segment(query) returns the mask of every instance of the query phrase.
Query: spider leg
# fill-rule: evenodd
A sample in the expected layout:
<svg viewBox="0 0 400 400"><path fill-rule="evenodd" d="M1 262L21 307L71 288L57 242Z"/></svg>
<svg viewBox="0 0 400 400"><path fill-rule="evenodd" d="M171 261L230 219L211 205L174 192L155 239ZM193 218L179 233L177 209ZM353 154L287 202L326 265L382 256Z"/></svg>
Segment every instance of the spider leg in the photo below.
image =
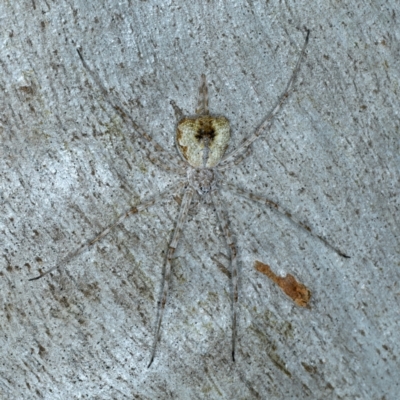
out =
<svg viewBox="0 0 400 400"><path fill-rule="evenodd" d="M235 157L232 158L230 162L228 162L221 166L219 165L215 168L219 171L224 171L232 168L239 164L252 153L252 148L250 145L245 151Z"/></svg>
<svg viewBox="0 0 400 400"><path fill-rule="evenodd" d="M223 187L221 188L224 190L228 189L229 191L234 193L238 195L260 203L265 204L290 220L295 224L300 227L307 232L312 236L318 239L323 242L326 246L334 251L342 257L347 258L351 258L336 247L330 243L323 237L314 232L309 226L293 215L278 204L273 201L266 198L249 192L235 186L231 184L227 184L227 188Z"/></svg>
<svg viewBox="0 0 400 400"><path fill-rule="evenodd" d="M216 209L220 226L224 234L226 243L230 251L231 277L231 281L233 293L232 310L232 360L235 361L236 338L237 336L237 313L238 291L238 278L237 255L237 249L230 230L229 224L229 220L222 207L217 191L214 191L213 194L216 193L216 196L211 196L215 209Z"/></svg>
<svg viewBox="0 0 400 400"><path fill-rule="evenodd" d="M298 74L302 61L304 57L306 48L308 43L310 30L307 30L305 41L298 60L295 68L283 94L279 98L277 102L273 108L268 114L264 121L261 124L254 134L247 139L235 150L223 157L219 165L225 166L225 163L229 163L248 148L251 144L261 136L264 132L270 128L275 117L291 93L293 89L293 85Z"/></svg>
<svg viewBox="0 0 400 400"><path fill-rule="evenodd" d="M145 153L147 158L153 163L162 169L168 171L172 171L178 174L183 175L185 164L180 160L175 158L169 153L139 126L117 98L109 93L102 83L100 78L97 73L92 70L87 64L79 50L77 49L78 54L84 67L89 73L100 89L103 95L108 102L116 111L122 119L125 122L133 128L133 142L138 144ZM156 157L152 154L155 151L162 153L162 157Z"/></svg>
<svg viewBox="0 0 400 400"><path fill-rule="evenodd" d="M174 193L180 187L183 185L181 181L177 184L173 185L163 192L156 196L142 202L136 206L132 207L120 215L115 222L114 222L97 235L96 237L89 241L83 244L78 248L74 251L70 253L59 262L53 267L36 277L29 279L31 281L39 279L43 277L53 271L67 264L74 258L89 248L104 237L125 219L129 216L140 212L155 204L164 198L168 194Z"/></svg>
<svg viewBox="0 0 400 400"><path fill-rule="evenodd" d="M161 301L158 306L157 319L153 347L150 361L148 365L148 369L150 367L154 359L160 331L164 311L167 299L171 270L171 262L178 244L184 223L186 219L191 201L195 190L191 187L188 187L185 191L182 201L177 222L176 225L171 242L170 242L165 263L165 267L162 285Z"/></svg>

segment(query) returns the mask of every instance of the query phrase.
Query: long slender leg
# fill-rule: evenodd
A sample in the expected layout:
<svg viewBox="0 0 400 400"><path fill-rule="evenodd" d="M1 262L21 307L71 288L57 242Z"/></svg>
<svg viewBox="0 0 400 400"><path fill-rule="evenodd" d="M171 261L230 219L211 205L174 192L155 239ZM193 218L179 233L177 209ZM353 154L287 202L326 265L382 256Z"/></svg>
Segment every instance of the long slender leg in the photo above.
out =
<svg viewBox="0 0 400 400"><path fill-rule="evenodd" d="M235 157L230 160L232 161L223 164L222 166L218 165L217 167L218 171L223 171L234 168L235 166L239 164L252 153L252 148L250 145L246 150L246 151L239 154Z"/></svg>
<svg viewBox="0 0 400 400"><path fill-rule="evenodd" d="M220 199L219 199L217 191L214 191L213 194L217 194L216 196L211 196L214 205L217 212L218 217L221 229L224 233L225 239L230 251L231 277L231 281L233 293L232 306L232 360L235 361L236 338L237 336L237 313L238 291L238 278L237 255L237 249L230 230L228 218L222 208Z"/></svg>
<svg viewBox="0 0 400 400"><path fill-rule="evenodd" d="M307 32L304 44L298 60L296 66L284 92L280 97L272 110L270 111L265 119L253 135L252 135L247 139L235 150L224 157L221 161L219 165L223 166L227 163L229 163L245 150L256 140L268 129L270 128L275 117L289 96L293 88L293 84L296 78L300 68L300 66L305 54L306 47L308 43L309 35L310 31L308 29Z"/></svg>
<svg viewBox="0 0 400 400"><path fill-rule="evenodd" d="M165 170L174 172L182 175L185 171L182 169L185 167L185 163L170 154L139 126L116 97L111 95L105 88L96 72L93 71L88 65L82 56L79 50L77 49L78 54L83 65L89 73L100 89L104 97L117 112L123 120L125 122L133 128L134 142L139 144L149 160L156 165ZM154 155L154 151L163 154L159 158Z"/></svg>
<svg viewBox="0 0 400 400"><path fill-rule="evenodd" d="M171 242L170 242L165 264L165 268L162 286L161 302L159 304L158 311L153 347L150 361L147 367L150 367L154 359L159 338L160 329L162 322L163 315L167 299L171 270L171 262L178 244L179 239L187 216L191 201L195 190L191 187L188 187L185 191L176 225Z"/></svg>
<svg viewBox="0 0 400 400"><path fill-rule="evenodd" d="M232 192L238 195L249 199L253 201L259 202L265 204L287 218L300 227L309 233L309 234L323 242L326 246L334 251L339 255L345 258L351 258L336 247L328 242L325 238L312 231L312 229L306 224L301 221L297 217L293 215L278 204L266 198L249 192L230 184L225 185L231 193ZM223 191L227 188L222 187Z"/></svg>
<svg viewBox="0 0 400 400"><path fill-rule="evenodd" d="M142 211L162 200L166 195L171 194L177 191L183 184L181 181L180 183L173 185L163 192L156 196L142 202L139 205L132 207L120 215L116 221L110 225L100 233L94 238L88 242L84 243L76 250L70 253L59 262L53 267L36 277L29 279L31 281L39 279L43 277L53 271L69 263L73 258L77 256L103 238L126 218L131 215Z"/></svg>

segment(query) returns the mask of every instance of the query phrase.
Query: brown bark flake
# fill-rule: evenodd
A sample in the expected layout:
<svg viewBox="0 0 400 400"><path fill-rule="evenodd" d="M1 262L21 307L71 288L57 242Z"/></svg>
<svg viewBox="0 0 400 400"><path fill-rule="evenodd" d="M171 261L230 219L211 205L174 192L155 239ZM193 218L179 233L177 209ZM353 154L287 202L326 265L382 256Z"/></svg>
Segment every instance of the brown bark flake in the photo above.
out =
<svg viewBox="0 0 400 400"><path fill-rule="evenodd" d="M271 270L270 266L259 261L255 261L254 267L258 271L264 274L279 286L283 292L293 300L297 305L302 307L306 307L311 297L311 291L304 285L296 280L294 276L288 273L285 277L281 277L277 275Z"/></svg>

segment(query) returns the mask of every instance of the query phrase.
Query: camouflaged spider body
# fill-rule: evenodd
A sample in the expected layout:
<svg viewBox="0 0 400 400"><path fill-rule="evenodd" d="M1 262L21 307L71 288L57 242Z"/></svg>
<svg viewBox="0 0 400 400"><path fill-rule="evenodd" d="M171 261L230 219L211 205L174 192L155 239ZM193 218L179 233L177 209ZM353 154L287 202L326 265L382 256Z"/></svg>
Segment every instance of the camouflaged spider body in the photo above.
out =
<svg viewBox="0 0 400 400"><path fill-rule="evenodd" d="M221 160L228 146L230 135L230 128L228 120L224 117L214 117L207 115L203 115L192 118L186 116L178 123L176 139L177 147L182 157L189 163L192 168L188 167L188 180L192 187L201 195L210 192L214 179L212 168L216 167ZM205 76L203 75L203 86L206 86Z"/></svg>
<svg viewBox="0 0 400 400"><path fill-rule="evenodd" d="M170 186L163 192L144 201L121 214L117 220L106 228L94 238L66 256L60 263L31 280L38 279L64 265L105 236L128 216L142 211L155 204L163 198L182 190L183 194L178 217L172 239L169 244L164 267L165 271L158 310L152 351L149 366L153 363L168 293L172 261L194 194L206 198L212 203L217 213L220 226L229 249L232 290L232 359L235 360L237 304L238 296L237 249L230 230L228 216L222 206L220 191L226 191L265 204L289 219L343 257L347 256L278 204L261 196L256 195L233 185L218 185L219 172L232 168L241 162L248 154L253 142L259 139L271 126L274 119L291 92L303 58L309 37L309 30L307 32L304 44L295 68L285 90L257 130L251 135L235 150L225 155L230 140L230 129L228 120L222 116L213 116L209 114L208 101L208 89L205 75L202 75L202 82L200 88L199 104L194 117L185 117L180 109L172 102L175 112L180 116L176 133L176 144L182 159L175 159L147 134L132 118L121 103L106 90L99 77L87 64L78 49L79 56L84 66L100 89L104 96L120 116L132 129L132 139L152 162L164 170L173 172L180 178L177 183Z"/></svg>

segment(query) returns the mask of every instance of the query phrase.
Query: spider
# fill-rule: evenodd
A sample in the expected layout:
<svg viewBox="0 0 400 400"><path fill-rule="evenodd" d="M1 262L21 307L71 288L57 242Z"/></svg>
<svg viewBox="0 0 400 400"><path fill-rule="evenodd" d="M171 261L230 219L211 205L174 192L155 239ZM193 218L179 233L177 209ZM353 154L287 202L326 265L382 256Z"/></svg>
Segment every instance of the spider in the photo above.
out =
<svg viewBox="0 0 400 400"><path fill-rule="evenodd" d="M175 140L181 158L175 159L156 142L136 123L118 100L110 95L101 82L100 78L88 65L77 48L78 54L83 65L96 83L107 100L120 116L133 130L133 136L148 159L162 169L176 173L180 178L178 183L167 188L164 192L145 200L121 214L116 221L107 227L94 238L69 254L53 267L29 280L36 280L63 266L104 237L130 215L138 213L155 204L163 198L183 189L183 197L172 238L169 244L164 266L163 281L161 287L161 300L158 304L154 337L150 360L148 367L152 364L155 356L167 297L171 272L171 265L192 200L195 195L206 200L212 204L216 211L220 227L224 235L230 255L230 261L232 293L232 360L235 361L235 354L237 330L238 277L237 258L237 249L232 236L227 216L221 205L219 194L220 190L227 190L237 195L265 204L287 218L318 239L342 257L348 257L324 238L313 232L311 228L276 203L261 196L256 195L231 184L220 185L222 172L240 163L250 153L252 143L259 139L271 126L274 119L291 92L305 54L310 32L306 30L305 40L295 68L283 93L254 134L249 137L235 150L225 155L230 137L230 127L227 118L210 114L208 100L208 87L205 74L201 75L201 83L199 91L199 101L195 116L185 117L175 103L171 103L179 119Z"/></svg>

